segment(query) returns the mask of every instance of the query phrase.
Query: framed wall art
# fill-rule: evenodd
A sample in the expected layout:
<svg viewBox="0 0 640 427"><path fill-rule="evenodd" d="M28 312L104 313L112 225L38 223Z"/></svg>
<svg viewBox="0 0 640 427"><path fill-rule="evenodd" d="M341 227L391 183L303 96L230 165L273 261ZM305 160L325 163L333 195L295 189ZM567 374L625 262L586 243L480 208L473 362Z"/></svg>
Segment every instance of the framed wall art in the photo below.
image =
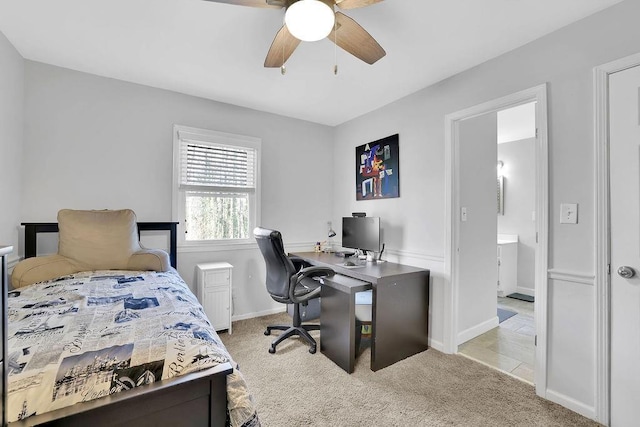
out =
<svg viewBox="0 0 640 427"><path fill-rule="evenodd" d="M395 198L399 197L399 133L391 136L356 147L356 200L370 200L391 198Z"/></svg>

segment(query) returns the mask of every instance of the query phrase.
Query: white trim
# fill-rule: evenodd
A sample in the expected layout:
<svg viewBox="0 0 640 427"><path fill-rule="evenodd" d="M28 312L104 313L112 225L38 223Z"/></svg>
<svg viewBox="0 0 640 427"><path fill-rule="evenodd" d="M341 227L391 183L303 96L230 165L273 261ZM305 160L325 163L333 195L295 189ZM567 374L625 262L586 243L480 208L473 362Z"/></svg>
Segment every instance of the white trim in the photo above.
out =
<svg viewBox="0 0 640 427"><path fill-rule="evenodd" d="M563 394L550 389L548 389L546 398L551 401L569 409L583 416L593 420L597 420L594 407L585 404Z"/></svg>
<svg viewBox="0 0 640 427"><path fill-rule="evenodd" d="M240 315L236 315L232 316L232 322L236 321L249 319L259 317L276 314L286 312L286 305L282 306L275 308L258 312L248 313Z"/></svg>
<svg viewBox="0 0 640 427"><path fill-rule="evenodd" d="M234 243L232 242L217 244L187 245L178 246L178 253L191 253L214 252L229 251L252 250L258 250L257 242L253 241L248 242L238 242ZM284 243L284 245L286 252L308 252L312 251L316 242L296 242L294 243Z"/></svg>
<svg viewBox="0 0 640 427"><path fill-rule="evenodd" d="M444 346L443 342L431 339L432 338L428 338L428 345L431 349L436 350L440 352L444 353Z"/></svg>
<svg viewBox="0 0 640 427"><path fill-rule="evenodd" d="M603 424L608 425L610 421L610 336L609 332L610 324L609 320L610 302L610 276L608 272L610 263L609 200L609 126L608 117L609 93L608 80L610 74L640 65L640 54L635 54L594 68L593 75L594 97L594 165L596 172L595 199L595 277L596 295L595 299L596 325L596 363L595 408L596 420Z"/></svg>
<svg viewBox="0 0 640 427"><path fill-rule="evenodd" d="M499 319L496 315L495 317L476 325L461 332L457 336L457 344L459 345L476 337L483 334L499 325Z"/></svg>
<svg viewBox="0 0 640 427"><path fill-rule="evenodd" d="M536 223L538 235L538 243L536 247L535 310L537 339L535 372L536 378L536 393L543 398L546 394L547 366L547 299L548 229L548 139L547 102L547 83L453 113L445 115L445 220L446 224L445 237L444 301L445 307L444 343L446 353L457 353L458 308L457 249L459 238L459 224L457 220L457 214L459 210L459 173L458 132L459 122L484 114L531 102L536 100L536 125L539 133L536 142Z"/></svg>
<svg viewBox="0 0 640 427"><path fill-rule="evenodd" d="M251 250L258 249L256 242L243 242L241 243L235 243L213 244L191 245L182 245L177 247L178 253L192 253L213 252L226 251L247 250Z"/></svg>
<svg viewBox="0 0 640 427"><path fill-rule="evenodd" d="M586 274L572 271L556 269L549 269L548 272L548 278L554 280L558 280L575 283L588 285L593 286L595 285L595 275L591 274Z"/></svg>
<svg viewBox="0 0 640 427"><path fill-rule="evenodd" d="M310 241L308 242L283 242L285 251L288 253L299 252L313 252L315 247L316 241Z"/></svg>
<svg viewBox="0 0 640 427"><path fill-rule="evenodd" d="M401 250L387 249L383 255L383 259L385 254L392 255L399 258L412 258L430 262L441 263L445 263L445 257L441 256L430 255L418 252L416 252Z"/></svg>

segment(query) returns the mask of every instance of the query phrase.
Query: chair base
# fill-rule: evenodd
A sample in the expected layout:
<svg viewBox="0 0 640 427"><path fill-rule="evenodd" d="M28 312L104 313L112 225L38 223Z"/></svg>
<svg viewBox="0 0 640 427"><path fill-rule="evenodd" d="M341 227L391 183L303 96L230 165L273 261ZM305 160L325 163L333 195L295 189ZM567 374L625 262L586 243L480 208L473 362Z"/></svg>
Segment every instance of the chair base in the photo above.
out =
<svg viewBox="0 0 640 427"><path fill-rule="evenodd" d="M270 335L272 330L280 330L284 332L273 341L268 352L272 354L276 352L276 346L283 341L288 338L295 335L299 336L305 340L310 344L309 352L312 354L316 353L317 347L315 339L307 331L320 330L320 325L316 324L300 324L299 326L283 325L272 325L267 327L264 333L266 335Z"/></svg>

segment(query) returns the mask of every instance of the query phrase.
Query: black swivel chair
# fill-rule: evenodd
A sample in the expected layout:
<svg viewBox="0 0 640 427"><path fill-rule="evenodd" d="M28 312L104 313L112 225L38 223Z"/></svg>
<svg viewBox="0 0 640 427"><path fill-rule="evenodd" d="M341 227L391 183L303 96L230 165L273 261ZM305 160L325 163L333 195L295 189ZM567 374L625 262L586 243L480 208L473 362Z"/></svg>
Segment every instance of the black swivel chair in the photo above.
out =
<svg viewBox="0 0 640 427"><path fill-rule="evenodd" d="M269 352L275 353L277 344L294 335L298 335L307 341L311 346L309 350L312 354L316 352L317 344L308 331L321 329L319 324L301 324L300 305L306 306L309 300L320 297L321 285L318 278L332 276L335 272L327 267L309 266L300 259L295 257L290 257L285 254L281 233L275 230L258 227L254 229L254 236L265 260L266 266L266 287L270 295L275 301L286 304L293 304L294 309L292 325L269 325L263 334L270 335L272 329L284 331L279 337L272 342Z"/></svg>

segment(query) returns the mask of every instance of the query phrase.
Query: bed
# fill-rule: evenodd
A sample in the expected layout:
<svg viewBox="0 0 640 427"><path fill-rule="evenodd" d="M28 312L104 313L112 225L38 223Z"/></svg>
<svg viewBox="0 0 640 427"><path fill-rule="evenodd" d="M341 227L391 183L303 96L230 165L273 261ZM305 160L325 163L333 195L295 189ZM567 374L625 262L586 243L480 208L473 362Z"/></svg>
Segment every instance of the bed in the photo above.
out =
<svg viewBox="0 0 640 427"><path fill-rule="evenodd" d="M201 306L175 269L177 262L175 249L176 223L137 223L136 233L147 230L167 230L171 238L171 267L166 271L94 269L74 272L53 279L18 287L8 293L8 392L5 398L9 426L54 425L76 426L87 425L144 425L235 426L254 427L260 425L252 400L242 376L206 317ZM37 234L58 232L58 223L25 223L25 259L36 255Z"/></svg>

